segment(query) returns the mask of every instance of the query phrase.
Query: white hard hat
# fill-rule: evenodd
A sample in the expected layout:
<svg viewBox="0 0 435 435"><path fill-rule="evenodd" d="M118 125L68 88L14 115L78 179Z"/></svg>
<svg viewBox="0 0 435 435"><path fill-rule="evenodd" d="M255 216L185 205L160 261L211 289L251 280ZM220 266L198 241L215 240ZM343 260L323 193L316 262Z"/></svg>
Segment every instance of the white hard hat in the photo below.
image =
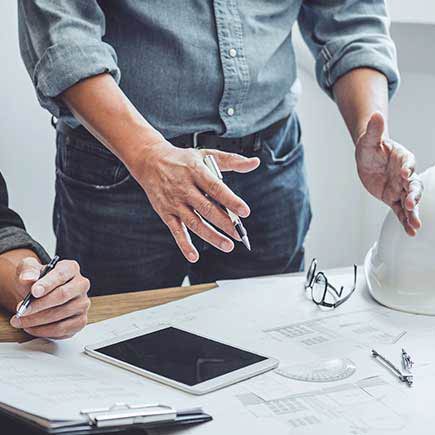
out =
<svg viewBox="0 0 435 435"><path fill-rule="evenodd" d="M425 188L419 207L419 211L423 226L415 237L408 236L395 215L391 210L387 215L381 230L379 239L368 252L365 259L365 274L369 290L374 299L386 306L397 310L420 314L435 315L435 167L431 167L420 176Z"/></svg>

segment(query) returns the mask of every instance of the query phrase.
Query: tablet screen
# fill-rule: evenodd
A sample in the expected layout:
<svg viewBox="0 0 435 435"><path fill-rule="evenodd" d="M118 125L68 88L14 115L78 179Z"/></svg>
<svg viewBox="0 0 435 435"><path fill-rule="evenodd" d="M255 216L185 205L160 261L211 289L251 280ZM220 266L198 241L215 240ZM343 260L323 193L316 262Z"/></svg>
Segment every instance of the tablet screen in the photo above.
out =
<svg viewBox="0 0 435 435"><path fill-rule="evenodd" d="M108 356L145 370L187 385L192 386L226 374L262 361L266 360L267 358L193 334L173 327L169 327L157 331L97 349L96 351Z"/></svg>

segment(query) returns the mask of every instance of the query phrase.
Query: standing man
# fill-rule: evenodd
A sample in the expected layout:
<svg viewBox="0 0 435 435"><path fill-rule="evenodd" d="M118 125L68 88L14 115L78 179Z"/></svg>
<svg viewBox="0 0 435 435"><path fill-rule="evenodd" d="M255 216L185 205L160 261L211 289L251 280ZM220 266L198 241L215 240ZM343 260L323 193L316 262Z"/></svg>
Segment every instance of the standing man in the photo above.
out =
<svg viewBox="0 0 435 435"><path fill-rule="evenodd" d="M414 156L390 138L388 130L388 100L399 84L394 45L388 33L388 19L384 0L285 0L269 2L257 0L119 1L76 0L72 1L19 0L20 50L42 106L57 118L57 190L54 216L59 255L76 258L92 281L94 294L179 285L187 273L192 283L296 271L303 267L303 244L311 216L304 167L300 128L295 108L300 91L291 36L296 19L316 61L317 78L321 87L336 101L356 146L356 164L361 181L370 193L392 207L408 233L413 236L421 225L415 209L423 188L414 174ZM249 253L239 242L231 221L213 199L243 218L254 250ZM209 173L203 162L204 154L213 154L222 170L233 171L225 176L227 187Z"/></svg>

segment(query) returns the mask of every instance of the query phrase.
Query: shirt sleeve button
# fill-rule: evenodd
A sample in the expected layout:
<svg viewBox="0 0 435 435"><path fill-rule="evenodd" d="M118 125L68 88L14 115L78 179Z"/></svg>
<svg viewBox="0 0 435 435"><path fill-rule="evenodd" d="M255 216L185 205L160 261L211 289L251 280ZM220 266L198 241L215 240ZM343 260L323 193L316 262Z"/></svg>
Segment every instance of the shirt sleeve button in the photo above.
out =
<svg viewBox="0 0 435 435"><path fill-rule="evenodd" d="M229 107L226 112L228 112L226 113L230 116L233 116L235 112L235 109L233 107Z"/></svg>

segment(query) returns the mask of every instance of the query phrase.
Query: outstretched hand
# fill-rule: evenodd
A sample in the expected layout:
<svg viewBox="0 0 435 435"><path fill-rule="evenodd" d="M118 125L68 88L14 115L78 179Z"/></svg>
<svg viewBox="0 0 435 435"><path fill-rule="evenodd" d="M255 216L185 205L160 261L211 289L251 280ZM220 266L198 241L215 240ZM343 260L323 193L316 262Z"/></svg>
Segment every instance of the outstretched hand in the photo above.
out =
<svg viewBox="0 0 435 435"><path fill-rule="evenodd" d="M385 203L392 208L408 235L414 236L421 227L421 223L418 213L418 204L421 198L423 190L423 184L415 172L415 156L403 146L392 140L383 138L385 126L384 117L379 113L374 113L368 122L366 132L359 137L356 144L356 160L359 177L368 192Z"/></svg>

